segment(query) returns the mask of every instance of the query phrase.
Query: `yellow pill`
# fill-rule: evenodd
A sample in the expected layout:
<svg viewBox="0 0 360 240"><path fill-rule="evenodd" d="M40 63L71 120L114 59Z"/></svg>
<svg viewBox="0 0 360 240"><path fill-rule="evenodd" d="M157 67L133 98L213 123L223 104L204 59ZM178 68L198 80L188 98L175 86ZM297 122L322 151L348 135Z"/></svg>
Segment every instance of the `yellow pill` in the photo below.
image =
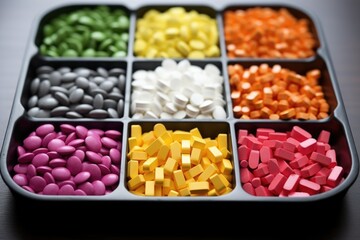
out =
<svg viewBox="0 0 360 240"><path fill-rule="evenodd" d="M159 51L155 48L150 48L148 49L147 50L145 56L147 58L155 58L157 56L158 52Z"/></svg>
<svg viewBox="0 0 360 240"><path fill-rule="evenodd" d="M205 170L199 175L198 180L199 181L207 181L207 179L209 179L212 175L216 173L217 170L216 169L214 166L215 165L209 164L211 165L207 166Z"/></svg>
<svg viewBox="0 0 360 240"><path fill-rule="evenodd" d="M181 159L181 169L184 171L186 171L190 169L191 167L191 165L190 154L182 154Z"/></svg>
<svg viewBox="0 0 360 240"><path fill-rule="evenodd" d="M145 150L146 153L150 156L155 156L153 155L157 154L161 147L162 146L164 145L164 141L160 138L158 138L150 144Z"/></svg>
<svg viewBox="0 0 360 240"><path fill-rule="evenodd" d="M161 184L162 186L164 179L164 168L160 167L156 167L155 170L155 183L157 184Z"/></svg>
<svg viewBox="0 0 360 240"><path fill-rule="evenodd" d="M134 147L138 145L137 139L135 137L132 137L128 138L129 151L130 149L131 151Z"/></svg>
<svg viewBox="0 0 360 240"><path fill-rule="evenodd" d="M209 178L211 182L214 186L215 190L219 193L221 193L226 190L226 183L224 183L222 178L218 175L220 174L215 174Z"/></svg>
<svg viewBox="0 0 360 240"><path fill-rule="evenodd" d="M195 182L189 183L189 189L192 195L193 194L204 194L208 192L210 188L209 183L210 182L204 181L200 182Z"/></svg>
<svg viewBox="0 0 360 240"><path fill-rule="evenodd" d="M163 133L160 137L164 142L166 145L171 146L169 145L173 142L172 135L170 133L170 132L167 131Z"/></svg>
<svg viewBox="0 0 360 240"><path fill-rule="evenodd" d="M150 171L154 170L158 163L158 159L156 157L152 157L148 159L143 163L143 170L146 171Z"/></svg>
<svg viewBox="0 0 360 240"><path fill-rule="evenodd" d="M153 181L146 181L145 184L145 196L154 196L155 194L155 182Z"/></svg>
<svg viewBox="0 0 360 240"><path fill-rule="evenodd" d="M212 146L207 149L207 155L210 160L215 163L216 163L220 162L223 158L222 153L216 146Z"/></svg>
<svg viewBox="0 0 360 240"><path fill-rule="evenodd" d="M201 164L201 165L205 170L211 163L211 162L209 158L205 157L203 157L200 164Z"/></svg>
<svg viewBox="0 0 360 240"><path fill-rule="evenodd" d="M145 181L154 181L155 179L155 172L153 171L150 171L146 172L143 174Z"/></svg>
<svg viewBox="0 0 360 240"><path fill-rule="evenodd" d="M154 125L153 130L154 128L154 133L155 137L159 137L167 131L165 126L163 124L159 123L158 123Z"/></svg>
<svg viewBox="0 0 360 240"><path fill-rule="evenodd" d="M206 144L206 141L204 139L194 136L193 137L193 142L192 146L193 148L204 149Z"/></svg>
<svg viewBox="0 0 360 240"><path fill-rule="evenodd" d="M196 165L198 165L200 162L202 157L202 153L201 149L197 148L192 148L190 157L191 163L191 164Z"/></svg>
<svg viewBox="0 0 360 240"><path fill-rule="evenodd" d="M181 144L178 142L176 141L170 144L170 149L171 157L179 162L180 162L181 156Z"/></svg>
<svg viewBox="0 0 360 240"><path fill-rule="evenodd" d="M226 174L231 174L233 169L233 167L231 161L227 159L223 159L220 163L219 165L219 169L221 173Z"/></svg>
<svg viewBox="0 0 360 240"><path fill-rule="evenodd" d="M190 47L194 50L204 50L206 46L202 41L198 40L191 40L189 43Z"/></svg>
<svg viewBox="0 0 360 240"><path fill-rule="evenodd" d="M136 138L138 146L139 145L143 144L142 143L142 127L139 125L132 125L131 128L131 137L132 137Z"/></svg>
<svg viewBox="0 0 360 240"><path fill-rule="evenodd" d="M169 39L171 39L177 37L179 34L179 29L174 27L170 27L172 28L167 28L165 31L165 36Z"/></svg>
<svg viewBox="0 0 360 240"><path fill-rule="evenodd" d="M188 189L190 188L184 188L182 189L181 189L178 191L180 196L190 196L191 194L190 190Z"/></svg>
<svg viewBox="0 0 360 240"><path fill-rule="evenodd" d="M177 130L177 132L176 130L173 134L173 140L176 141L181 142L183 140L191 140L191 134L189 132Z"/></svg>
<svg viewBox="0 0 360 240"><path fill-rule="evenodd" d="M134 178L129 180L128 182L128 186L130 190L134 190L139 187L145 183L145 179L143 175L139 175Z"/></svg>
<svg viewBox="0 0 360 240"><path fill-rule="evenodd" d="M166 161L168 157L170 152L170 148L166 145L162 145L157 155L158 161L159 161L159 165L163 165Z"/></svg>
<svg viewBox="0 0 360 240"><path fill-rule="evenodd" d="M169 190L175 190L175 186L173 180L169 178L165 178L163 182L163 188L162 186L164 196L165 195L169 195L167 194L171 191Z"/></svg>
<svg viewBox="0 0 360 240"><path fill-rule="evenodd" d="M174 183L177 190L181 189L186 187L186 181L182 170L175 170L173 173Z"/></svg>
<svg viewBox="0 0 360 240"><path fill-rule="evenodd" d="M187 42L190 38L190 32L188 27L184 25L180 27L180 37L183 41Z"/></svg>
<svg viewBox="0 0 360 240"><path fill-rule="evenodd" d="M190 140L182 140L181 143L181 151L182 153L189 154L191 149L191 147Z"/></svg>
<svg viewBox="0 0 360 240"><path fill-rule="evenodd" d="M141 151L133 151L130 156L131 159L135 160L144 161L142 160L147 160L148 156L149 155L145 152Z"/></svg>
<svg viewBox="0 0 360 240"><path fill-rule="evenodd" d="M163 196L163 190L162 185L156 185L155 183L155 196Z"/></svg>
<svg viewBox="0 0 360 240"><path fill-rule="evenodd" d="M184 41L179 41L176 46L177 50L185 57L188 56L189 53L191 49L190 48Z"/></svg>
<svg viewBox="0 0 360 240"><path fill-rule="evenodd" d="M203 172L204 171L203 167L199 164L200 165L197 165L191 168L189 171L185 172L185 177L188 179L193 178L197 176Z"/></svg>
<svg viewBox="0 0 360 240"><path fill-rule="evenodd" d="M226 149L228 148L227 141L227 134L218 134L217 138L218 146L219 149L225 148Z"/></svg>
<svg viewBox="0 0 360 240"><path fill-rule="evenodd" d="M198 128L194 128L190 130L190 134L195 137L197 137L201 139L203 138Z"/></svg>
<svg viewBox="0 0 360 240"><path fill-rule="evenodd" d="M160 44L164 42L165 40L165 36L163 32L159 31L158 31L154 33L152 37L152 43L155 44Z"/></svg>
<svg viewBox="0 0 360 240"><path fill-rule="evenodd" d="M147 47L147 43L143 40L141 39L137 39L139 40L135 40L134 46L134 50L135 54L140 55L142 55L142 51L143 52L145 51Z"/></svg>
<svg viewBox="0 0 360 240"><path fill-rule="evenodd" d="M169 197L174 196L179 196L179 192L178 192L174 190L170 190L168 194L168 196L171 196Z"/></svg>
<svg viewBox="0 0 360 240"><path fill-rule="evenodd" d="M139 166L138 161L133 160L129 160L131 161L128 161L128 169L127 173L128 172L127 176L131 178L131 179L136 177L138 174L139 169L138 171Z"/></svg>
<svg viewBox="0 0 360 240"><path fill-rule="evenodd" d="M173 158L171 158L169 157L166 162L164 166L164 171L166 175L171 175L178 167L178 161Z"/></svg>
<svg viewBox="0 0 360 240"><path fill-rule="evenodd" d="M191 51L188 56L188 58L192 58L194 59L196 58L201 59L205 58L205 54L203 52L199 51Z"/></svg>

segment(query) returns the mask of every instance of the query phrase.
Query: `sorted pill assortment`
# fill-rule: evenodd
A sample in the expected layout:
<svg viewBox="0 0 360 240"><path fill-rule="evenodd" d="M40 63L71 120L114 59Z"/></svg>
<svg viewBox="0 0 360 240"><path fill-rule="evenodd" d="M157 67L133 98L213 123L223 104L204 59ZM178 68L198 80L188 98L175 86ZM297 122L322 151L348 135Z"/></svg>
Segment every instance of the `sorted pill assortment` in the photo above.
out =
<svg viewBox="0 0 360 240"><path fill-rule="evenodd" d="M26 190L34 193L48 195L104 195L113 191L117 186L119 181L121 153L121 132L117 130L113 130L89 129L82 125L60 124L60 131L56 131L55 126L51 124L43 124L36 128L36 130L29 134L17 148L18 157L17 162L13 169L14 174L12 177L14 182Z"/></svg>
<svg viewBox="0 0 360 240"><path fill-rule="evenodd" d="M193 128L189 131L177 130L167 130L163 123L158 123L153 126L153 130L144 133L141 125L131 125L130 136L128 139L127 168L127 184L128 188L132 193L143 196L215 196L227 194L233 190L233 164L231 160L232 154L228 145L228 137L227 133L219 133L215 139L207 138L203 138L198 128Z"/></svg>
<svg viewBox="0 0 360 240"><path fill-rule="evenodd" d="M20 116L9 117L10 130L1 153L1 172L10 187L16 186L19 193L28 197L41 199L46 195L55 195L60 199L74 199L72 195L85 196L100 200L187 201L252 201L280 201L285 197L325 197L342 192L353 182L358 160L347 141L351 136L341 100L331 86L335 80L328 63L325 45L315 23L308 14L294 7L238 5L228 6L221 11L207 6L146 6L131 10L121 5L64 6L43 16L35 33L34 48L29 48L26 77L19 80L23 87L16 96L12 114L24 113ZM292 124L292 119L313 129L316 121L326 124L326 130L316 129L317 137L297 125L287 128L281 124ZM26 134L18 129L23 126L32 128ZM274 126L289 130L280 133ZM300 198L286 198L290 200L304 201ZM271 58L277 62L260 61ZM110 129L109 122L118 126ZM254 124L263 126L254 129Z"/></svg>
<svg viewBox="0 0 360 240"><path fill-rule="evenodd" d="M344 179L344 172L343 167L338 165L335 148L334 150L330 144L331 133L326 130L322 130L317 137L302 128L298 126L293 126L291 130L287 132L279 132L269 128L258 128L254 135L245 129L239 129L237 134L238 152L241 182L244 190L251 195L260 196L299 197L309 196L329 191L341 183Z"/></svg>
<svg viewBox="0 0 360 240"><path fill-rule="evenodd" d="M230 58L250 57L251 58L276 58L295 59L311 57L315 55L315 49L317 46L317 41L310 29L308 20L304 18L298 19L289 12L286 8L274 9L267 7L253 7L246 9L235 9L224 11L224 33L227 55Z"/></svg>
<svg viewBox="0 0 360 240"><path fill-rule="evenodd" d="M209 63L202 68L193 64L191 64L189 60L185 59L178 62L172 59L164 59L158 67L154 70L136 70L133 74L131 101L131 110L132 118L137 119L147 118L152 119L183 119L187 118L206 119L224 119L228 116L225 110L226 104L223 93L224 89L223 85L224 81L219 68L216 65Z"/></svg>
<svg viewBox="0 0 360 240"><path fill-rule="evenodd" d="M228 65L229 80L231 88L231 95L234 117L244 119L257 119L286 120L290 119L311 120L323 119L329 117L330 106L326 99L322 86L318 83L321 77L321 71L318 69L309 70L303 75L289 69L285 68L278 64L271 66L268 64L264 63L259 65L251 65L248 69L239 64L234 64Z"/></svg>
<svg viewBox="0 0 360 240"><path fill-rule="evenodd" d="M39 48L42 55L52 57L125 57L127 53L129 37L129 28L130 24L129 15L124 9L118 8L111 8L107 6L98 6L93 8L89 7L85 7L75 10L70 10L58 16L56 16L44 25L42 29L42 37Z"/></svg>
<svg viewBox="0 0 360 240"><path fill-rule="evenodd" d="M195 58L200 59L220 56L219 40L219 34L216 19L195 10L187 10L182 7L171 7L165 11L161 12L156 9L149 9L143 16L138 18L136 22L136 27L134 47L134 55L138 57L151 58Z"/></svg>
<svg viewBox="0 0 360 240"><path fill-rule="evenodd" d="M98 119L109 118L118 118L122 116L124 111L125 75L125 70L122 68L112 68L108 70L102 67L97 67L95 70L84 67L71 68L66 66L57 68L45 65L36 68L36 77L31 80L30 87L30 96L27 102L27 115L38 118L58 117L71 118L94 118Z"/></svg>

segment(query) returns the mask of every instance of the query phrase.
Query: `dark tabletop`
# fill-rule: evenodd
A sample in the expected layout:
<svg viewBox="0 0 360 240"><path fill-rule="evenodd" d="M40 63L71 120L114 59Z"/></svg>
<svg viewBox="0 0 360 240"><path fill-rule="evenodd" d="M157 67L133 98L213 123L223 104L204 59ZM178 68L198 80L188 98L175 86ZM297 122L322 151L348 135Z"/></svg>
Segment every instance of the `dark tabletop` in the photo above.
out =
<svg viewBox="0 0 360 240"><path fill-rule="evenodd" d="M267 205L259 203L255 204L238 204L234 206L230 204L216 205L198 204L182 206L175 204L159 205L111 203L79 203L73 204L57 203L49 204L32 202L15 198L0 177L0 240L25 239L177 239L185 238L210 239L329 239L345 240L360 239L360 177L354 183L343 198L335 203L291 206ZM360 1L352 0L279 1L275 3L287 3L302 7L317 16L323 29L348 117L356 148L360 150L360 65ZM23 59L34 18L61 2L73 3L75 1L19 0L0 0L0 143L3 143L5 133L17 84L22 68ZM146 1L127 0L125 4L129 4L134 7ZM243 1L214 1L210 4L239 3ZM77 1L87 3L98 3L102 1ZM259 3L272 1L252 1ZM121 0L112 2L121 3ZM168 1L157 1L163 3Z"/></svg>

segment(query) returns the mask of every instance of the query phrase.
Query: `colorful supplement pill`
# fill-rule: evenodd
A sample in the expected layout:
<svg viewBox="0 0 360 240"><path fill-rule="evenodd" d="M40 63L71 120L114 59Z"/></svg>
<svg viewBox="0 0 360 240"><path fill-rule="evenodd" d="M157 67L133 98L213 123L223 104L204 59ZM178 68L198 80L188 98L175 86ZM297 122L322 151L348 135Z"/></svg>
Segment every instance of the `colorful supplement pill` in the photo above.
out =
<svg viewBox="0 0 360 240"><path fill-rule="evenodd" d="M240 166L240 177L243 188L247 193L258 196L278 196L282 197L309 196L328 191L339 185L344 179L344 171L342 166L338 166L334 156L333 160L325 154L329 151L332 156L336 155L335 150L329 145L321 154L322 148L317 147L317 139L322 139L328 143L330 139L330 132L325 130L321 131L318 138L314 138L309 132L298 126L293 126L291 130L285 133L277 132L273 129L267 128L258 128L255 133L250 133L244 129L239 129L238 136L238 151ZM255 139L263 139L257 143L261 145L253 145ZM279 137L284 134L285 138ZM289 147L289 143L294 144Z"/></svg>
<svg viewBox="0 0 360 240"><path fill-rule="evenodd" d="M226 48L228 57L233 58L249 57L252 58L278 58L295 59L311 57L315 55L315 49L318 45L316 38L310 30L310 24L308 19L304 18L298 19L294 16L285 8L281 8L277 10L267 7L254 7L246 9L228 10L224 14L224 29Z"/></svg>
<svg viewBox="0 0 360 240"><path fill-rule="evenodd" d="M137 19L134 46L134 55L138 57L151 58L196 58L200 59L220 56L220 50L218 44L219 35L216 20L205 14L192 9L188 11L182 7L172 7L162 12L155 9L148 10L143 16Z"/></svg>
<svg viewBox="0 0 360 240"><path fill-rule="evenodd" d="M88 7L66 12L51 19L47 22L41 30L42 38L40 44L40 53L45 56L54 57L125 57L127 54L129 35L129 28L130 24L129 15L126 10L119 8L111 8L107 6L97 6L92 8Z"/></svg>
<svg viewBox="0 0 360 240"><path fill-rule="evenodd" d="M310 120L327 118L329 116L330 106L325 97L322 87L319 83L321 74L319 69L308 70L306 74L302 75L290 69L284 68L277 64L271 66L266 63L258 65L252 65L247 68L239 64L234 64L228 65L229 80L231 91L231 98L233 106L234 117L242 119L258 119L287 120L291 119Z"/></svg>
<svg viewBox="0 0 360 240"><path fill-rule="evenodd" d="M127 176L128 182L128 187L131 192L138 195L147 196L215 196L226 194L232 190L232 183L233 165L231 160L224 158L222 153L219 149L227 148L228 137L226 133L219 133L215 139L203 138L197 128L194 128L189 131L177 130L167 130L163 124L157 123L150 132L142 132L142 125L132 125L130 129L137 129L137 131L132 131L127 141L131 141L135 136L141 134L141 138L145 137L149 134L158 135L145 145L152 146L156 143L147 159L138 160L132 158L131 151L127 154L128 164ZM140 144L133 147L145 153L149 147L143 147L146 141L142 140ZM164 147L168 149L164 161L159 161L159 155ZM191 159L191 154L194 150L199 151L199 156L196 161ZM157 193L153 192L153 188L158 188ZM227 149L230 154L226 157L231 157L231 152ZM201 148L194 148L194 143L197 147L201 146ZM165 136L170 140L164 141ZM200 144L202 142L206 143L204 145ZM210 145L207 148L206 144Z"/></svg>
<svg viewBox="0 0 360 240"><path fill-rule="evenodd" d="M104 195L110 193L117 187L119 180L121 153L121 132L114 130L105 130L88 128L81 125L74 126L69 124L60 124L59 129L55 128L53 124L43 124L38 127L23 140L23 144L17 147L18 162L13 169L13 177L14 182L26 190L37 194L52 195ZM129 163L130 167L129 174L135 178L137 173L137 162L134 161Z"/></svg>

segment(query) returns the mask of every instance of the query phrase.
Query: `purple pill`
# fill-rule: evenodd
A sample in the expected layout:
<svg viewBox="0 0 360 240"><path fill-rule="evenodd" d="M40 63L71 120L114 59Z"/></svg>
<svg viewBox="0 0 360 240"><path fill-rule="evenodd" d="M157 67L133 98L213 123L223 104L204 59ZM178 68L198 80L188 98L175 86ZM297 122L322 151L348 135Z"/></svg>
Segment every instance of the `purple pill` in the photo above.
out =
<svg viewBox="0 0 360 240"><path fill-rule="evenodd" d="M50 172L45 172L47 173L44 173L43 177L45 180L47 184L54 183L55 183L55 179L54 178L51 174Z"/></svg>
<svg viewBox="0 0 360 240"><path fill-rule="evenodd" d="M82 163L80 159L76 156L70 156L66 162L66 166L69 170L71 174L72 175L74 176L80 172L81 172L82 168Z"/></svg>
<svg viewBox="0 0 360 240"><path fill-rule="evenodd" d="M74 179L69 179L71 180L67 180L59 182L58 181L58 185L60 188L65 185L71 185L75 190L76 185L73 180Z"/></svg>
<svg viewBox="0 0 360 240"><path fill-rule="evenodd" d="M57 151L60 155L69 155L75 152L76 149L74 147L70 146L62 146L58 148Z"/></svg>
<svg viewBox="0 0 360 240"><path fill-rule="evenodd" d="M78 185L79 184L86 182L90 177L91 176L90 172L84 171L79 173L74 177L74 183Z"/></svg>
<svg viewBox="0 0 360 240"><path fill-rule="evenodd" d="M42 147L48 147L49 142L57 137L57 133L56 132L52 132L48 134L43 138L42 143Z"/></svg>
<svg viewBox="0 0 360 240"><path fill-rule="evenodd" d="M75 132L76 128L75 130L75 127L69 124L61 124L60 126L61 132L63 132L65 134L70 134L71 132Z"/></svg>
<svg viewBox="0 0 360 240"><path fill-rule="evenodd" d="M57 137L55 138L61 140L65 143L65 141L67 136L60 133L59 133Z"/></svg>
<svg viewBox="0 0 360 240"><path fill-rule="evenodd" d="M18 162L21 163L30 163L34 157L34 154L29 152L27 153L25 153L18 157Z"/></svg>
<svg viewBox="0 0 360 240"><path fill-rule="evenodd" d="M30 179L36 175L37 173L36 167L32 164L29 164L27 168L27 172L26 175L28 179Z"/></svg>
<svg viewBox="0 0 360 240"><path fill-rule="evenodd" d="M39 147L41 148L38 148L33 151L34 155L36 155L42 153L47 153L48 151L48 149L43 147Z"/></svg>
<svg viewBox="0 0 360 240"><path fill-rule="evenodd" d="M89 182L85 182L81 184L78 187L78 189L80 189L84 191L87 195L94 195L94 186Z"/></svg>
<svg viewBox="0 0 360 240"><path fill-rule="evenodd" d="M79 138L84 139L88 136L87 135L88 129L85 127L80 125L75 127L76 129L76 133Z"/></svg>
<svg viewBox="0 0 360 240"><path fill-rule="evenodd" d="M99 133L93 130L89 130L87 133L87 136L91 136L97 138L97 139L101 139L101 136L98 134Z"/></svg>
<svg viewBox="0 0 360 240"><path fill-rule="evenodd" d="M100 168L102 176L103 175L105 175L111 173L110 169L106 166L103 164L98 164L99 169Z"/></svg>
<svg viewBox="0 0 360 240"><path fill-rule="evenodd" d="M108 174L102 177L101 181L103 182L105 186L109 186L113 185L117 183L119 179L118 175L110 173L111 174Z"/></svg>
<svg viewBox="0 0 360 240"><path fill-rule="evenodd" d="M22 188L30 192L35 193L35 191L30 187L26 185L24 186L22 186Z"/></svg>
<svg viewBox="0 0 360 240"><path fill-rule="evenodd" d="M57 138L52 140L51 140L48 145L48 149L51 151L57 151L57 149L63 146L65 146L65 144L63 140Z"/></svg>
<svg viewBox="0 0 360 240"><path fill-rule="evenodd" d="M67 136L65 140L65 144L68 145L69 143L70 142L76 139L77 139L76 133L74 132L71 133Z"/></svg>
<svg viewBox="0 0 360 240"><path fill-rule="evenodd" d="M102 147L99 152L100 154L105 155L109 155L109 149L104 147Z"/></svg>
<svg viewBox="0 0 360 240"><path fill-rule="evenodd" d="M84 191L80 189L76 189L74 192L74 195L82 196L86 196L87 195Z"/></svg>
<svg viewBox="0 0 360 240"><path fill-rule="evenodd" d="M111 148L116 148L118 144L119 143L114 140L108 137L102 137L101 139L101 143L106 147L110 149Z"/></svg>
<svg viewBox="0 0 360 240"><path fill-rule="evenodd" d="M35 192L39 192L43 191L43 190L47 183L46 182L44 178L40 176L35 176L31 178L29 182L29 187L31 187Z"/></svg>
<svg viewBox="0 0 360 240"><path fill-rule="evenodd" d="M76 139L72 140L72 141L68 143L68 146L71 146L77 148L83 145L84 143L84 139Z"/></svg>
<svg viewBox="0 0 360 240"><path fill-rule="evenodd" d="M121 155L119 150L114 148L111 148L109 154L111 159L114 164L119 164L120 162L120 157Z"/></svg>
<svg viewBox="0 0 360 240"><path fill-rule="evenodd" d="M81 162L82 161L85 159L85 152L83 150L77 149L74 154L73 156L75 156L79 158Z"/></svg>
<svg viewBox="0 0 360 240"><path fill-rule="evenodd" d="M85 138L85 144L88 150L92 151L93 152L99 152L102 146L100 139L101 138L97 138L93 136L89 136Z"/></svg>
<svg viewBox="0 0 360 240"><path fill-rule="evenodd" d="M77 150L82 150L80 151L86 152L87 150L86 146L85 145L83 146L77 147Z"/></svg>
<svg viewBox="0 0 360 240"><path fill-rule="evenodd" d="M14 182L19 185L22 186L24 186L28 184L28 180L26 175L24 174L15 174L13 177Z"/></svg>
<svg viewBox="0 0 360 240"><path fill-rule="evenodd" d="M121 133L119 131L115 130L109 130L105 131L105 136L106 136L115 140L119 139L121 137Z"/></svg>
<svg viewBox="0 0 360 240"><path fill-rule="evenodd" d="M99 136L100 137L102 137L104 135L104 131L100 129L91 129L88 131L90 131L95 134Z"/></svg>
<svg viewBox="0 0 360 240"><path fill-rule="evenodd" d="M100 159L102 160L102 164L104 165L108 168L110 168L111 164L111 160L110 156L104 156Z"/></svg>
<svg viewBox="0 0 360 240"><path fill-rule="evenodd" d="M91 174L90 178L90 181L99 180L100 180L102 176L101 171L97 164L83 164L83 170L81 171L86 171L90 173Z"/></svg>
<svg viewBox="0 0 360 240"><path fill-rule="evenodd" d="M61 156L55 151L51 151L46 154L50 157L48 158L52 159L59 158Z"/></svg>
<svg viewBox="0 0 360 240"><path fill-rule="evenodd" d="M66 184L61 187L60 188L58 192L58 195L74 195L74 189L71 185L67 184Z"/></svg>
<svg viewBox="0 0 360 240"><path fill-rule="evenodd" d="M29 164L18 163L18 165L17 163L14 167L14 171L17 173L21 173L23 174L27 173L27 168Z"/></svg>
<svg viewBox="0 0 360 240"><path fill-rule="evenodd" d="M85 153L88 160L94 163L98 163L96 164L102 163L101 156L98 154L94 152L90 151L86 151L86 153Z"/></svg>
<svg viewBox="0 0 360 240"><path fill-rule="evenodd" d="M50 160L48 164L49 167L54 168L61 167L65 167L67 163L67 161L63 159L59 158L55 158L55 159Z"/></svg>
<svg viewBox="0 0 360 240"><path fill-rule="evenodd" d="M36 168L37 174L42 175L43 175L47 172L51 172L52 170L52 168L48 166L41 166Z"/></svg>
<svg viewBox="0 0 360 240"><path fill-rule="evenodd" d="M104 183L103 182L99 180L96 180L92 182L92 184L94 188L94 195L104 195L106 191L106 187Z"/></svg>
<svg viewBox="0 0 360 240"><path fill-rule="evenodd" d="M44 124L40 126L35 130L37 131L35 131L38 136L43 137L52 132L55 130L54 126L51 124Z"/></svg>
<svg viewBox="0 0 360 240"><path fill-rule="evenodd" d="M43 190L43 194L46 195L57 195L59 191L59 186L56 184L54 183L50 183L46 185Z"/></svg>
<svg viewBox="0 0 360 240"><path fill-rule="evenodd" d="M38 136L30 136L23 140L24 147L28 150L32 151L37 148L41 147L42 139Z"/></svg>
<svg viewBox="0 0 360 240"><path fill-rule="evenodd" d="M117 176L120 172L119 167L118 167L113 164L110 166L110 170L113 174L117 174Z"/></svg>
<svg viewBox="0 0 360 240"><path fill-rule="evenodd" d="M55 180L60 181L62 181L70 179L71 175L70 171L67 168L63 167L59 167L52 169L51 173L55 179Z"/></svg>
<svg viewBox="0 0 360 240"><path fill-rule="evenodd" d="M26 153L26 149L25 151L24 147L20 146L17 147L17 152L18 156L20 156Z"/></svg>
<svg viewBox="0 0 360 240"><path fill-rule="evenodd" d="M44 166L48 164L49 160L49 156L45 153L41 153L36 155L35 155L33 159L32 158L32 163L35 167Z"/></svg>

